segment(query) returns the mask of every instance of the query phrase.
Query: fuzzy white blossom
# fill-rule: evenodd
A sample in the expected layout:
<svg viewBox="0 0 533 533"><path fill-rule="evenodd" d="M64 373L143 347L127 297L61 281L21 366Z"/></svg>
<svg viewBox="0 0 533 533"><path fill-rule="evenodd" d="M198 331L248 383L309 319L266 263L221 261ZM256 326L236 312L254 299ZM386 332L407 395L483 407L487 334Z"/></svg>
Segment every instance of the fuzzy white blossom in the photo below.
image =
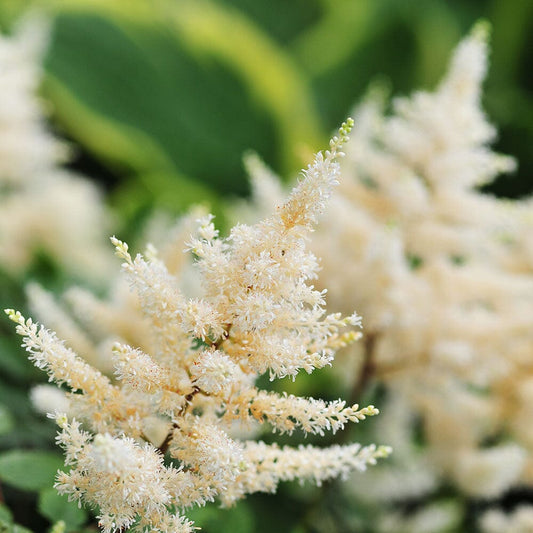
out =
<svg viewBox="0 0 533 533"><path fill-rule="evenodd" d="M453 531L460 531L460 525L462 518L462 511L459 504L455 501L451 500L445 500L425 506L422 508L409 513L393 512L389 514L384 514L378 517L376 531L379 533L447 533Z"/></svg>
<svg viewBox="0 0 533 533"><path fill-rule="evenodd" d="M356 127L344 150L343 177L313 238L311 249L322 258L320 283L328 289L328 306L346 312L356 307L366 319L363 342L353 346L352 355L360 364L344 367L344 374L352 369L353 399L358 398L373 382L385 387L391 403L399 401L412 415L404 434L391 441L398 453L382 471L379 467L367 473L366 485L389 495L395 485L405 498L430 492L440 481L454 484L470 496L485 498L500 496L513 486L533 485L533 375L530 368L533 349L533 204L531 200L506 200L484 193L478 188L517 166L512 158L495 153L490 146L497 134L481 107L482 85L487 69L487 26L481 22L455 49L447 74L434 92L419 91L408 97L394 99L388 115L384 91L376 88L355 111ZM250 166L258 197L254 205L260 211L280 203L279 183L255 162ZM408 447L417 431L425 444L416 458ZM422 460L428 476L408 472ZM272 195L266 200L263 190Z"/></svg>
<svg viewBox="0 0 533 533"><path fill-rule="evenodd" d="M63 306L47 299L40 289L30 289L41 316L49 309L52 319L67 336L68 346L54 334L13 310L7 310L34 364L49 374L50 380L70 387L68 415L54 415L62 430L58 438L71 471L58 474L56 486L60 492L99 508L99 524L105 533L132 527L142 530L192 532L192 526L177 510L219 499L226 506L256 491L273 492L281 480L311 480L318 484L335 477L345 478L350 471L363 470L391 452L387 446L363 445L293 448L241 440L230 434L237 421L245 426L268 422L275 431L288 434L296 430L323 435L377 414L377 408L276 393L258 389L254 383L261 374L268 373L271 379L310 372L331 364L336 350L358 339L359 315L324 314L325 294L308 283L317 277L318 261L306 248L306 241L340 174L336 159L352 125L348 120L332 140L328 152L318 154L288 198L275 213L256 225L236 225L226 239L220 239L210 216L201 216L186 245L193 255L202 292L189 298L180 288L180 272L187 262L171 260L176 269L168 270L164 258L176 256L176 251L159 254L151 245L145 255L131 256L127 244L113 237L117 255L123 260L123 272L136 298L124 294L120 284L109 302L100 301L84 291L71 291L67 297L76 317L62 320ZM111 379L84 359L106 345L114 366L115 379ZM169 464L162 463L166 453Z"/></svg>
<svg viewBox="0 0 533 533"><path fill-rule="evenodd" d="M150 525L151 531L185 533L193 531L192 524L179 515L170 513L167 508L173 498L173 494L187 489L189 482L188 475L178 469L164 466L163 457L154 447L147 443L142 445L127 437L114 437L109 434L97 434L91 441L91 436L82 430L76 420L68 423L65 415L57 415L56 419L62 430L57 439L59 445L65 449L65 464L73 467L69 473L59 472L55 486L61 494L67 494L71 500L80 500L99 509L99 523L104 533L110 533L128 528L139 518L139 529L143 530L145 525Z"/></svg>
<svg viewBox="0 0 533 533"><path fill-rule="evenodd" d="M30 396L33 405L35 409L44 414L56 412L68 412L70 403L64 392L53 385L46 385L37 385L31 389Z"/></svg>
<svg viewBox="0 0 533 533"><path fill-rule="evenodd" d="M486 450L467 451L459 456L454 473L458 486L467 493L486 498L494 498L506 492L519 476L526 463L526 451L517 445L507 444L492 447Z"/></svg>
<svg viewBox="0 0 533 533"><path fill-rule="evenodd" d="M533 529L533 507L529 505L522 505L517 507L511 513L505 513L498 510L490 510L484 513L481 519L481 529L482 533L530 533Z"/></svg>
<svg viewBox="0 0 533 533"><path fill-rule="evenodd" d="M44 119L44 107L37 97L37 91L42 75L42 62L49 34L46 22L36 18L24 20L12 36L0 35L0 267L14 275L25 269L39 252L46 253L63 268L91 279L97 279L112 266L105 252L105 243L102 237L109 222L99 192L93 184L61 167L68 157L67 146L55 138L47 129Z"/></svg>
<svg viewBox="0 0 533 533"><path fill-rule="evenodd" d="M480 23L456 48L447 74L434 92L419 91L411 96L393 100L392 113L384 116L384 94L373 92L355 113L358 126L345 149L344 178L313 241L314 251L323 257L321 281L328 287L328 303L343 311L355 307L365 316L366 341L359 353L361 364L354 390L360 390L372 380L379 381L406 400L421 422L427 455L434 467L466 493L478 497L497 497L514 485L533 482L531 461L533 441L528 435L533 404L520 395L531 381L529 362L533 348L533 263L531 254L531 200L504 200L479 191L479 186L492 182L499 174L513 170L516 162L491 150L490 145L497 133L481 109L482 84L487 68L487 27Z"/></svg>
<svg viewBox="0 0 533 533"><path fill-rule="evenodd" d="M219 393L226 390L242 376L245 376L238 364L234 363L229 356L218 350L205 350L199 354L198 358L191 367L190 372L193 382L200 388L209 393Z"/></svg>

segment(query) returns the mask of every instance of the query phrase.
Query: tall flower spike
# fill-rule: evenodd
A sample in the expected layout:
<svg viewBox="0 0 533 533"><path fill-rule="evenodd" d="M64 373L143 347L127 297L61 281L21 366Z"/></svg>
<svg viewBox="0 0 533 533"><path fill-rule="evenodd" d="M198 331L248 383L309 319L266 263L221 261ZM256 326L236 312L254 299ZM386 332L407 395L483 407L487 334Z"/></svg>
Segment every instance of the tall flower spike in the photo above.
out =
<svg viewBox="0 0 533 533"><path fill-rule="evenodd" d="M396 400L405 404L423 423L427 453L434 471L441 473L459 489L475 497L498 497L514 485L533 485L533 430L529 421L533 415L533 373L529 364L533 347L531 320L533 313L532 199L507 200L482 192L478 187L515 168L514 159L494 152L490 145L497 133L481 108L482 84L487 71L488 45L486 24L481 23L459 43L450 60L448 71L434 91L418 91L410 96L393 99L391 114L385 115L383 102L373 94L356 109L358 128L345 147L342 179L310 247L323 258L321 276L332 308L345 311L356 307L365 317L366 342L363 347L361 374L354 381L368 382L369 376L381 382Z"/></svg>
<svg viewBox="0 0 533 533"><path fill-rule="evenodd" d="M482 109L482 86L488 63L488 26L481 22L456 46L446 74L434 91L416 91L410 96L393 99L389 115L384 88L375 86L356 110L357 129L344 147L343 176L309 246L322 259L321 284L328 289L328 305L345 313L356 307L365 317L365 339L355 346L341 373L358 394L374 381L386 390L389 403L409 414L396 435L384 432L378 425L375 433L395 446L395 461L384 470L380 467L354 479L352 492L370 502L410 501L435 494L443 481L476 498L499 498L513 486L533 486L533 370L530 363L533 350L533 262L532 199L510 200L484 193L478 188L517 166L512 158L494 152L490 145L497 133ZM246 213L263 214L271 207L262 191L281 188L266 170L249 164L256 196ZM302 419L275 416L280 400L275 396L267 408L279 431L290 431ZM512 515L494 520L494 531L509 531L519 523ZM388 531L415 529L412 513L402 522L395 516ZM401 421L395 412L385 424L389 432ZM425 446L412 447L419 429L423 428Z"/></svg>
<svg viewBox="0 0 533 533"><path fill-rule="evenodd" d="M281 207L279 215L287 229L291 227L301 225L309 228L316 223L318 215L324 211L326 202L330 196L333 188L338 182L341 169L335 159L344 155L341 148L349 138L349 134L354 124L353 119L349 118L342 125L337 135L330 140L330 149L323 154L318 153L313 164L309 165L304 174L305 178L297 185L289 197L288 201Z"/></svg>
<svg viewBox="0 0 533 533"><path fill-rule="evenodd" d="M260 374L269 373L272 379L287 376L294 378L301 369L311 372L331 363L336 349L358 339L359 318L356 313L344 318L339 314L324 315L325 294L308 283L317 276L318 261L306 248L306 241L339 176L338 158L352 124L351 119L342 126L326 154L318 154L285 204L269 217L254 226L236 225L226 240L220 239L210 216L202 216L187 245L196 258L195 267L203 292L189 299L180 290L179 281L152 247L147 255L131 257L127 244L113 237L117 255L123 260L123 270L137 299L125 316L131 316L134 325L143 322L135 314L139 310L149 331L137 345L120 340L112 346L116 386L65 347L54 336L14 311L8 311L35 363L49 372L50 378L82 391L69 396L68 408L80 421L56 418L62 430L57 440L65 449L70 472L58 474L57 490L100 508L100 524L104 532L130 527L136 521L154 531L191 531L189 522L170 511L219 498L226 506L256 491L273 492L281 480L308 479L318 483L373 464L391 451L385 446L338 446L322 449L311 446L294 448L242 441L231 434L234 423L270 423L275 431L290 433L296 430L321 435L377 414L377 408L279 394L259 390L254 383ZM162 464L165 452L181 465L179 469ZM95 307L85 295L83 308ZM88 336L94 327L94 319L89 317ZM83 433L79 428L82 421L91 432ZM83 381L83 374L92 377L90 386ZM83 312L76 317L83 323Z"/></svg>

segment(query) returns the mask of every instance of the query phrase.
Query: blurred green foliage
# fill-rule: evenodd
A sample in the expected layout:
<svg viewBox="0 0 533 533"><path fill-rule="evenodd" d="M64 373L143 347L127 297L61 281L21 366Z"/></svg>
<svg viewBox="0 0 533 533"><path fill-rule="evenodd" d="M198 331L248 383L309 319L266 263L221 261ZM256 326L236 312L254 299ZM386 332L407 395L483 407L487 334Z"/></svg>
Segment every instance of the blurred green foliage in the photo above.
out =
<svg viewBox="0 0 533 533"><path fill-rule="evenodd" d="M386 79L394 95L434 86L442 76L452 49L479 17L492 23L492 60L485 95L485 110L501 132L497 150L516 156L520 165L517 174L502 178L488 189L498 195L519 196L533 192L533 108L531 64L533 45L533 1L525 0L124 0L1 0L0 5L0 28L8 30L22 14L35 7L51 15L54 22L43 88L56 129L73 143L78 153L74 166L106 185L112 205L125 232L135 233L139 220L156 207L178 214L195 202L208 203L218 215L227 196L247 193L248 185L241 161L244 152L253 148L280 174L291 179L314 151L323 147L331 131L344 119L375 78ZM339 499L335 484L306 492L290 484L283 487L278 498L256 495L225 514L210 506L192 513L206 531L288 531L293 533L332 531L371 531L372 513L377 512ZM0 322L0 449L51 447L54 429L31 410L27 397L28 384L42 378L24 358L9 325ZM46 491L39 496L39 512L51 522L64 519L69 532L82 526L86 518ZM294 385L293 392L333 398L345 394L329 373ZM23 282L0 273L1 303L24 310ZM65 285L63 274L39 261L26 278L39 279L49 288ZM19 464L12 458L4 471L9 451L0 455L0 478L9 484L10 469ZM15 531L10 513L0 505L0 531ZM23 497L16 490L10 497L20 516ZM26 524L36 523L26 516Z"/></svg>
<svg viewBox="0 0 533 533"><path fill-rule="evenodd" d="M65 524L65 531L74 531L79 530L80 526L86 523L88 519L87 512L82 508L73 502L69 502L66 496L60 496L53 487L49 486L40 492L38 503L38 509L41 514L53 523L62 520Z"/></svg>
<svg viewBox="0 0 533 533"><path fill-rule="evenodd" d="M105 169L103 179L113 179L115 204L129 220L155 205L177 213L200 197L216 207L219 195L244 194L248 188L240 158L247 149L255 150L283 176L292 176L307 159L307 155L322 146L329 133L348 113L373 79L387 77L394 95L433 85L442 77L451 50L479 17L487 18L493 26L493 57L486 93L486 110L501 132L498 149L516 156L520 162L518 174L503 179L490 189L499 194L517 196L532 191L533 157L529 149L533 140L533 103L528 50L533 49L533 4L527 0L419 0L280 0L250 2L242 0L160 0L156 1L48 0L20 2L5 0L0 16L5 25L32 4L55 15L55 28L48 56L45 95L53 102L53 116L65 133Z"/></svg>
<svg viewBox="0 0 533 533"><path fill-rule="evenodd" d="M303 144L316 145L320 138L318 123L307 84L286 54L249 20L237 11L209 2L158 2L155 9L145 2L112 2L79 1L58 4L54 32L47 63L46 94L54 103L57 118L68 134L111 168L127 177L116 190L115 199L118 205L134 215L149 202L176 211L201 198L216 205L215 193L244 193L247 189L241 163L242 154L251 147L261 153L278 168L293 169L300 165L294 155L294 145Z"/></svg>
<svg viewBox="0 0 533 533"><path fill-rule="evenodd" d="M238 0L214 1L165 0L149 3L140 0L128 1L73 0L66 2L49 0L35 3L56 12L56 26L48 58L46 94L53 101L55 117L69 135L119 176L123 189L117 197L132 202L131 188L145 192L153 203L184 209L183 193L191 186L190 199L210 193L202 184L220 193L245 193L246 181L239 158L249 147L259 152L272 167L286 175L295 172L306 158L301 155L319 148L331 129L341 122L375 76L387 76L395 94L433 85L441 78L451 49L479 17L487 18L493 26L493 59L486 94L486 110L502 131L501 148L519 158L523 170L497 191L511 196L529 191L533 158L525 148L531 144L533 109L527 52L532 46L532 3L526 0L491 1L393 0L328 0L253 2Z"/></svg>

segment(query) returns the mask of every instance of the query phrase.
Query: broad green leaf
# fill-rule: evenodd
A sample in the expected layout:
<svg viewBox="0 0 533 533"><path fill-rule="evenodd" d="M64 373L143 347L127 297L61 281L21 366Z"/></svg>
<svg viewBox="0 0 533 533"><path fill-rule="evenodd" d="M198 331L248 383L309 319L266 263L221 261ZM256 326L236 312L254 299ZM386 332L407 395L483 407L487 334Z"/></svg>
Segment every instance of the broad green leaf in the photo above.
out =
<svg viewBox="0 0 533 533"><path fill-rule="evenodd" d="M69 502L66 496L60 496L54 488L49 488L40 492L39 496L38 505L39 512L53 523L61 520L65 522L66 526L66 531L70 531L76 529L87 521L88 517L87 513L83 508L79 508L76 502Z"/></svg>
<svg viewBox="0 0 533 533"><path fill-rule="evenodd" d="M13 450L0 454L0 480L22 490L34 491L53 486L55 476L57 472L63 465L63 458L57 454L46 452Z"/></svg>
<svg viewBox="0 0 533 533"><path fill-rule="evenodd" d="M294 151L304 143L313 148L319 147L324 141L318 123L318 119L306 78L289 56L279 48L248 19L235 10L227 9L214 2L189 0L179 3L179 10L173 11L173 21L177 29L181 30L192 50L198 50L203 54L219 58L232 65L276 118L277 125L282 142L281 149L286 152L286 158L294 162L295 156ZM298 169L300 164L298 157Z"/></svg>
<svg viewBox="0 0 533 533"><path fill-rule="evenodd" d="M56 25L47 63L47 92L54 102L56 115L70 134L101 158L135 173L165 175L170 182L176 177L194 178L223 193L243 192L247 187L241 162L242 154L251 147L277 168L296 170L301 165L296 153L305 145L315 148L322 140L308 85L289 56L248 19L237 11L212 2L174 1L166 0L151 6L138 0L107 2L92 0L66 2L48 2L57 11Z"/></svg>
<svg viewBox="0 0 533 533"><path fill-rule="evenodd" d="M301 34L291 45L292 51L298 59L313 76L317 76L340 65L359 47L366 41L376 25L376 15L380 7L378 2L349 2L329 1L323 17L314 25Z"/></svg>
<svg viewBox="0 0 533 533"><path fill-rule="evenodd" d="M295 38L319 22L323 15L322 4L324 0L290 0L274 0L249 2L249 0L218 0L243 12L278 42L286 46L293 42Z"/></svg>
<svg viewBox="0 0 533 533"><path fill-rule="evenodd" d="M58 17L48 63L50 75L47 88L57 105L58 116L69 132L98 155L134 173L163 173L170 177L174 173L194 177L224 192L242 192L246 189L240 156L249 145L273 159L275 150L272 124L264 109L253 102L251 94L230 69L216 60L201 65L171 33L138 24L125 30L114 22L98 16L69 14Z"/></svg>

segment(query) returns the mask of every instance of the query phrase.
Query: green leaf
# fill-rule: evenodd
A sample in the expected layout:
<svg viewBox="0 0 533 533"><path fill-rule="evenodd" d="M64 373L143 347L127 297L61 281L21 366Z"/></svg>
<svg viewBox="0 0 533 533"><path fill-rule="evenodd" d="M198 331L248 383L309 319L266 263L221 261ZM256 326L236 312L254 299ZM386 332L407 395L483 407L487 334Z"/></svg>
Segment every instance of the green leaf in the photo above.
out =
<svg viewBox="0 0 533 533"><path fill-rule="evenodd" d="M38 508L40 513L52 522L56 522L61 520L65 522L66 526L66 531L70 531L78 528L86 522L88 518L87 512L83 508L79 508L76 502L69 502L66 496L59 495L56 490L51 487L40 492L38 503Z"/></svg>
<svg viewBox="0 0 533 533"><path fill-rule="evenodd" d="M328 3L323 17L314 25L301 34L292 44L293 52L313 76L318 76L338 66L357 49L361 47L375 28L374 20L379 9L379 2L339 2L335 1Z"/></svg>
<svg viewBox="0 0 533 533"><path fill-rule="evenodd" d="M13 429L14 425L13 418L9 410L4 406L0 404L0 435L8 433Z"/></svg>
<svg viewBox="0 0 533 533"><path fill-rule="evenodd" d="M56 454L47 452L11 450L0 455L0 480L22 490L35 491L52 486L57 472L63 465L63 458Z"/></svg>
<svg viewBox="0 0 533 533"><path fill-rule="evenodd" d="M163 0L152 6L138 0L106 2L80 0L72 3L56 2L56 24L47 62L46 92L55 104L55 112L61 123L75 139L108 163L137 174L165 176L169 183L176 177L195 179L225 194L246 192L247 184L241 162L242 153L251 148L258 152L274 167L293 170L300 168L300 151L303 144L315 148L323 140L308 85L288 54L241 13L214 2ZM158 193L171 187L158 187Z"/></svg>

